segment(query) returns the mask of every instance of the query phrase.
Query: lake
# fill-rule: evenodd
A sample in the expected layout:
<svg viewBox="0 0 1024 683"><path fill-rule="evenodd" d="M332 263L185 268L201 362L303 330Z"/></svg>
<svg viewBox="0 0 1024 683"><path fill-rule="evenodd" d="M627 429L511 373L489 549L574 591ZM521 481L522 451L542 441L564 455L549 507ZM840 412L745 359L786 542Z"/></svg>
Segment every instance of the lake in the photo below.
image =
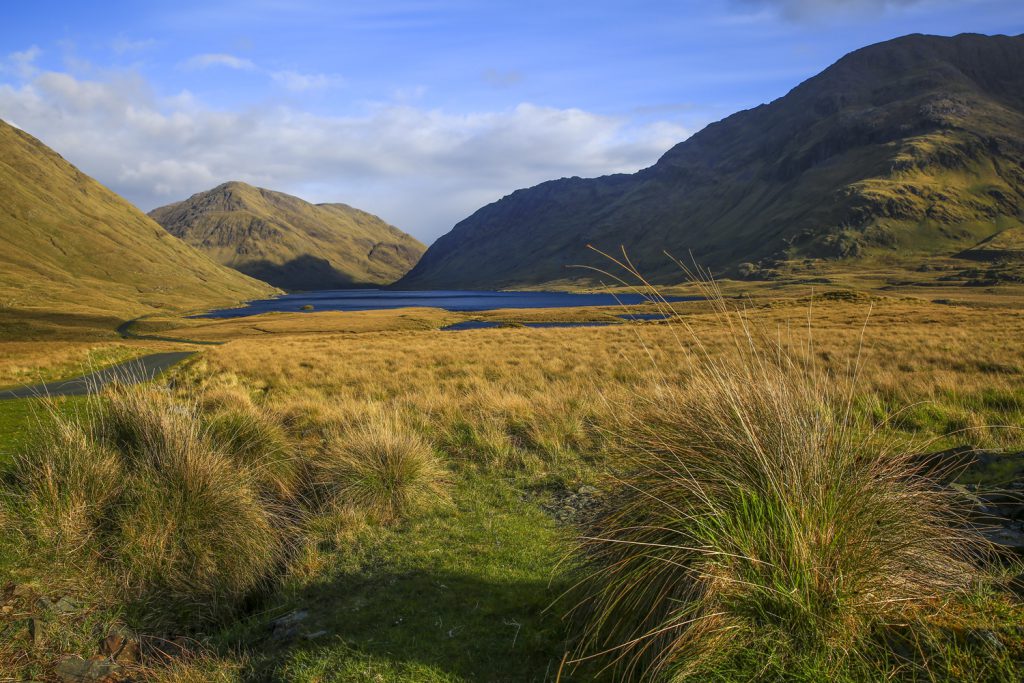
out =
<svg viewBox="0 0 1024 683"><path fill-rule="evenodd" d="M431 307L460 312L484 311L505 308L555 308L591 306L635 305L648 302L647 297L639 294L574 293L562 292L514 292L446 290L424 291L362 290L326 290L284 295L273 299L251 301L242 307L216 310L194 317L215 318L241 317L276 311L282 312L354 311L393 309L408 307ZM695 300L700 297L670 297L669 301Z"/></svg>

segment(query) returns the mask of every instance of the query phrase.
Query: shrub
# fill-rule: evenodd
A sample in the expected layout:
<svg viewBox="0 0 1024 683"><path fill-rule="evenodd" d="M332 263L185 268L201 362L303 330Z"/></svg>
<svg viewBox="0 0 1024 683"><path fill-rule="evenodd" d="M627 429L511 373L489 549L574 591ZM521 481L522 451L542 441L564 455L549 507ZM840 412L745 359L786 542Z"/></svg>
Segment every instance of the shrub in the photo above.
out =
<svg viewBox="0 0 1024 683"><path fill-rule="evenodd" d="M878 436L860 430L852 417L850 382L814 367L810 353L758 335L739 314L723 311L737 332L732 354L713 357L695 354L685 386L656 382L645 388L617 427L620 491L585 533L579 552L587 572L578 589L582 595L572 614L580 630L575 660L601 659L618 674L616 680L705 679L724 661L742 662L740 678L840 671L883 623L907 623L968 588L979 574L974 561L982 543L962 529L959 503L922 472L920 462L895 446L878 451Z"/></svg>
<svg viewBox="0 0 1024 683"><path fill-rule="evenodd" d="M201 409L205 412L214 412L225 409L242 410L252 409L254 404L249 392L239 385L229 384L222 384L205 389L200 395L199 399Z"/></svg>
<svg viewBox="0 0 1024 683"><path fill-rule="evenodd" d="M392 522L445 496L444 472L430 444L395 415L386 415L357 426L337 438L320 460L316 483L323 495L331 502L354 506L369 513L383 522Z"/></svg>

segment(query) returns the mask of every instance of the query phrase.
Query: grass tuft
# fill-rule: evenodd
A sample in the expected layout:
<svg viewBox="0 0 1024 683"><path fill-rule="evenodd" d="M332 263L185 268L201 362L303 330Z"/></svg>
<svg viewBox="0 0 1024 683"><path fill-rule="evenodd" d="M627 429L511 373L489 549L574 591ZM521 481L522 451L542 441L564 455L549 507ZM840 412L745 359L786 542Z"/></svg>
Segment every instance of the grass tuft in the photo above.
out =
<svg viewBox="0 0 1024 683"><path fill-rule="evenodd" d="M94 592L88 583L97 573L110 578L110 589L129 602L154 603L142 611L142 621L161 627L191 627L228 615L239 600L267 582L286 550L279 511L260 496L261 472L249 463L240 463L214 445L193 405L174 400L168 392L150 388L121 388L97 398L86 412L68 416L52 415L44 432L16 458L5 482L4 503L8 534L28 561L50 565L63 584L75 584L86 593ZM263 461L274 454L252 444L248 454L251 461Z"/></svg>
<svg viewBox="0 0 1024 683"><path fill-rule="evenodd" d="M396 415L383 415L356 426L340 436L320 460L317 484L330 500L339 501L365 511L382 522L389 523L446 498L445 471L429 442Z"/></svg>
<svg viewBox="0 0 1024 683"><path fill-rule="evenodd" d="M259 491L275 500L288 501L297 499L302 492L305 469L287 433L280 423L253 406L219 410L207 418L207 428L210 440L216 448L230 457L238 467L246 469L254 479Z"/></svg>
<svg viewBox="0 0 1024 683"><path fill-rule="evenodd" d="M852 399L856 370L845 376L816 366L811 342L804 346L759 333L741 313L722 307L721 314L735 331L728 353L702 354L697 334L685 384L653 381L643 388L614 431L618 445L618 494L585 532L579 552L588 569L572 614L580 630L574 661L600 660L621 680L705 680L728 662L736 679L780 675L836 675L870 653L869 641L882 625L913 623L965 594L982 577L976 561L986 545L964 529L961 502L922 471L920 461L896 443L884 446L854 418Z"/></svg>

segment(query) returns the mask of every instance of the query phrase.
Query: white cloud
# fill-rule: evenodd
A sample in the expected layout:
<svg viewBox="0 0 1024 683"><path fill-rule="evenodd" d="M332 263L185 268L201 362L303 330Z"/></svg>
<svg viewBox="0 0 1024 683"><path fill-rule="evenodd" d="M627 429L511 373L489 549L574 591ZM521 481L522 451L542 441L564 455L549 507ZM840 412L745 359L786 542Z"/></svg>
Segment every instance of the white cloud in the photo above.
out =
<svg viewBox="0 0 1024 683"><path fill-rule="evenodd" d="M192 69L203 69L211 67L218 66L239 70L255 70L255 65L251 60L228 54L217 54L211 53L193 56L184 63L184 67Z"/></svg>
<svg viewBox="0 0 1024 683"><path fill-rule="evenodd" d="M288 90L295 92L301 92L326 89L340 86L344 84L344 80L341 76L334 74L305 74L288 70L270 72L270 77L274 82Z"/></svg>
<svg viewBox="0 0 1024 683"><path fill-rule="evenodd" d="M25 50L13 52L8 55L5 60L0 61L0 73L10 73L21 79L27 79L33 77L38 71L34 63L42 53L41 49L34 45Z"/></svg>
<svg viewBox="0 0 1024 683"><path fill-rule="evenodd" d="M786 18L798 21L822 17L834 13L877 13L893 7L904 7L920 4L927 4L933 0L736 0L741 4L776 9Z"/></svg>
<svg viewBox="0 0 1024 683"><path fill-rule="evenodd" d="M507 88L521 83L524 79L522 72L515 70L501 70L490 68L482 72L482 78L485 83L497 88Z"/></svg>
<svg viewBox="0 0 1024 683"><path fill-rule="evenodd" d="M668 121L633 125L628 119L525 103L503 111L460 113L420 107L400 101L365 106L355 114L326 116L280 105L229 111L210 108L186 91L170 97L158 96L144 79L130 71L102 80L81 80L65 73L44 72L20 85L0 85L0 118L16 121L83 170L146 210L235 179L287 192L315 201L341 201L371 211L429 242L481 206L521 187L564 176L631 172L648 165L690 132Z"/></svg>
<svg viewBox="0 0 1024 683"><path fill-rule="evenodd" d="M129 39L124 36L119 36L111 42L111 48L116 54L121 55L128 53L139 52L155 47L157 43L156 39L149 39L133 40Z"/></svg>

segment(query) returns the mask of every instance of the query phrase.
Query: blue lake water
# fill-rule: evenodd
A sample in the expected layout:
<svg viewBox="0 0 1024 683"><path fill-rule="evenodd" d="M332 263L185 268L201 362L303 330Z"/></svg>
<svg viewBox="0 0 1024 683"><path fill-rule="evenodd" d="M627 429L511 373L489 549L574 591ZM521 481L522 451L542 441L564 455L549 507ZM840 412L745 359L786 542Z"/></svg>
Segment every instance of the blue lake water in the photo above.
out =
<svg viewBox="0 0 1024 683"><path fill-rule="evenodd" d="M616 323L609 321L591 321L573 322L543 321L541 322L530 322L520 323L522 327L538 328L594 327L611 325ZM478 320L465 320L441 328L442 331L455 331L493 328L505 326L502 322ZM666 320L669 316L662 314L621 314L614 316L625 320Z"/></svg>
<svg viewBox="0 0 1024 683"><path fill-rule="evenodd" d="M553 308L587 306L635 305L648 302L647 298L638 294L575 293L559 292L439 291L346 290L325 290L284 295L277 298L251 301L242 307L216 310L195 317L220 318L241 317L276 311L299 312L306 306L313 306L308 312L327 311L356 311L390 309L409 307L434 307L451 311L470 312L509 308ZM698 297L669 298L673 301L693 300Z"/></svg>
<svg viewBox="0 0 1024 683"><path fill-rule="evenodd" d="M443 331L455 331L504 327L503 323L492 321L469 320L467 321L462 321L440 328ZM612 324L608 322L530 322L522 323L521 326L532 328L555 328L578 327L593 327L604 326Z"/></svg>

